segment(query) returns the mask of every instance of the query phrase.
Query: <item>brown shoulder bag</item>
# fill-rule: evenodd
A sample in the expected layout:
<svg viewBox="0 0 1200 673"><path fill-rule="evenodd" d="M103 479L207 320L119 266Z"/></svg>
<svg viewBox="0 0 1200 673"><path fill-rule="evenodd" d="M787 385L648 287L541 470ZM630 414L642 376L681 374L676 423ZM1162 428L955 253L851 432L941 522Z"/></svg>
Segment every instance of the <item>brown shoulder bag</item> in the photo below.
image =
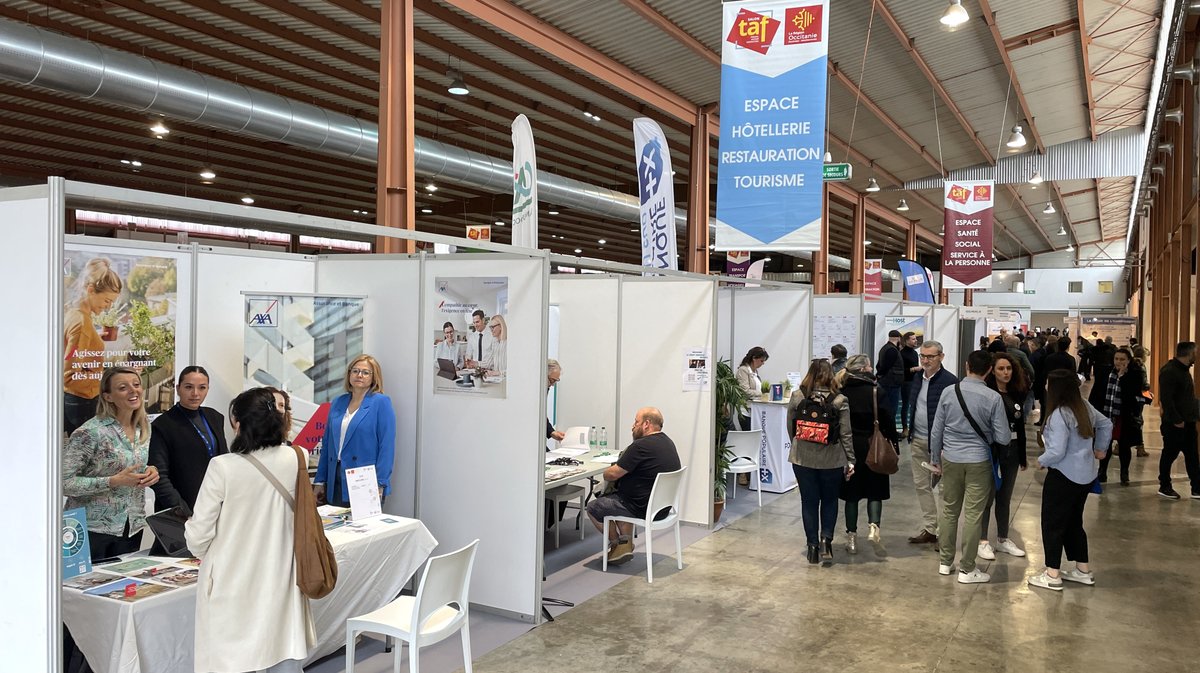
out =
<svg viewBox="0 0 1200 673"><path fill-rule="evenodd" d="M872 389L872 408L874 420L874 428L869 441L869 448L866 459L867 466L874 472L886 475L891 475L897 473L899 468L898 463L899 458L890 441L883 436L880 430L879 424L877 394L877 386Z"/></svg>

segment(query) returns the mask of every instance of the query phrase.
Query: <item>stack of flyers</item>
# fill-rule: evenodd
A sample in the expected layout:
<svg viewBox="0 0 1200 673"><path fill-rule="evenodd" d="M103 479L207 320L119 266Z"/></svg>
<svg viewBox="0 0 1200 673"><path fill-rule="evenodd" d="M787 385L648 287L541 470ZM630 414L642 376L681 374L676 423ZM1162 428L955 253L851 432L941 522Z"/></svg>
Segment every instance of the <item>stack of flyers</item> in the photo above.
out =
<svg viewBox="0 0 1200 673"><path fill-rule="evenodd" d="M64 587L83 591L89 589L106 584L115 580L120 579L120 576L100 571L94 571L89 573L64 580L63 585Z"/></svg>
<svg viewBox="0 0 1200 673"><path fill-rule="evenodd" d="M123 578L87 590L83 593L126 602L134 602L172 590L176 587L160 584L152 584L129 578Z"/></svg>

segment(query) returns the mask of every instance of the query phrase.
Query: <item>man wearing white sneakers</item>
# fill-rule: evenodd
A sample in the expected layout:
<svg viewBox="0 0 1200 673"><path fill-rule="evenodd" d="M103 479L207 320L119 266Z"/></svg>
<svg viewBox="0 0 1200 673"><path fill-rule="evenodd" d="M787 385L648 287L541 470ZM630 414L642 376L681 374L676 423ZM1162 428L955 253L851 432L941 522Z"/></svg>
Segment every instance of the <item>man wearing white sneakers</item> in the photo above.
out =
<svg viewBox="0 0 1200 673"><path fill-rule="evenodd" d="M992 355L985 351L975 351L969 355L966 364L967 375L962 382L941 396L930 435L930 462L934 473L942 475L942 514L939 524L939 574L949 575L953 572L959 516L963 516L962 558L959 567L958 582L966 584L988 582L991 576L976 567L984 510L994 487L992 468L992 444L1005 445L1011 442L1011 435L1001 396L986 385L985 379L992 369Z"/></svg>

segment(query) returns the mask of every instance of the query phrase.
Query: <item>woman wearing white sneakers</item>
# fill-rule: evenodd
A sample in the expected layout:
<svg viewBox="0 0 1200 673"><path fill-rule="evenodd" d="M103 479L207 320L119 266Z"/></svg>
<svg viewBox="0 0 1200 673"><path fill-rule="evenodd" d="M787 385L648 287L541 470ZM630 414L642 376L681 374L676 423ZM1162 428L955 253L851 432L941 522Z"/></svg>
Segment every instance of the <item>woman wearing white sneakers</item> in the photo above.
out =
<svg viewBox="0 0 1200 673"><path fill-rule="evenodd" d="M984 510L982 524L982 534L977 554L980 559L995 560L997 551L1017 557L1023 557L1027 554L1008 537L1009 531L1010 504L1018 472L1026 470L1027 460L1024 404L1030 389L1030 383L1025 371L1009 353L995 353L992 372L986 377L987 385L1001 395L1013 439L1006 459L993 466L999 475L999 483ZM994 545L989 542L989 521L994 505L997 538Z"/></svg>
<svg viewBox="0 0 1200 673"><path fill-rule="evenodd" d="M1043 429L1045 452L1038 460L1040 468L1048 469L1042 497L1041 524L1046 567L1043 572L1027 579L1031 586L1057 591L1062 590L1064 580L1090 585L1095 581L1088 564L1087 537L1083 527L1083 511L1097 473L1096 459L1104 458L1110 448L1113 424L1081 398L1079 378L1071 371L1057 370L1050 373L1047 380L1047 419ZM1076 562L1075 568L1064 573L1060 569L1064 549L1068 560Z"/></svg>

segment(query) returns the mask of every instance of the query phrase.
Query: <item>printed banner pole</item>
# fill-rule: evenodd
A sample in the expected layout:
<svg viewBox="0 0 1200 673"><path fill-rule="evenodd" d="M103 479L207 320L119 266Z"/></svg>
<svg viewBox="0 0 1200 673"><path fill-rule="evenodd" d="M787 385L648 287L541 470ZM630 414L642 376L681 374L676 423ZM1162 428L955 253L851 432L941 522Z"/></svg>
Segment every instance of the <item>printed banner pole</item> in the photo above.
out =
<svg viewBox="0 0 1200 673"><path fill-rule="evenodd" d="M648 118L634 118L633 123L635 157L639 190L642 249L642 266L678 270L678 264L671 160L665 136L657 123Z"/></svg>
<svg viewBox="0 0 1200 673"><path fill-rule="evenodd" d="M864 289L864 295L871 297L880 297L882 294L882 279L883 259L865 259Z"/></svg>
<svg viewBox="0 0 1200 673"><path fill-rule="evenodd" d="M901 258L898 263L904 286L909 301L928 303L935 303L927 269L915 261Z"/></svg>
<svg viewBox="0 0 1200 673"><path fill-rule="evenodd" d="M531 127L526 116L522 114L517 116L512 125L513 157L512 245L536 249L538 245L538 221L537 170L534 141Z"/></svg>
<svg viewBox="0 0 1200 673"><path fill-rule="evenodd" d="M941 271L943 289L991 289L993 239L994 181L982 181L946 181L944 187L944 234Z"/></svg>
<svg viewBox="0 0 1200 673"><path fill-rule="evenodd" d="M760 251L813 250L820 249L827 86L829 0L784 1L774 0L750 0L723 3L721 98L721 119L715 249Z"/></svg>

